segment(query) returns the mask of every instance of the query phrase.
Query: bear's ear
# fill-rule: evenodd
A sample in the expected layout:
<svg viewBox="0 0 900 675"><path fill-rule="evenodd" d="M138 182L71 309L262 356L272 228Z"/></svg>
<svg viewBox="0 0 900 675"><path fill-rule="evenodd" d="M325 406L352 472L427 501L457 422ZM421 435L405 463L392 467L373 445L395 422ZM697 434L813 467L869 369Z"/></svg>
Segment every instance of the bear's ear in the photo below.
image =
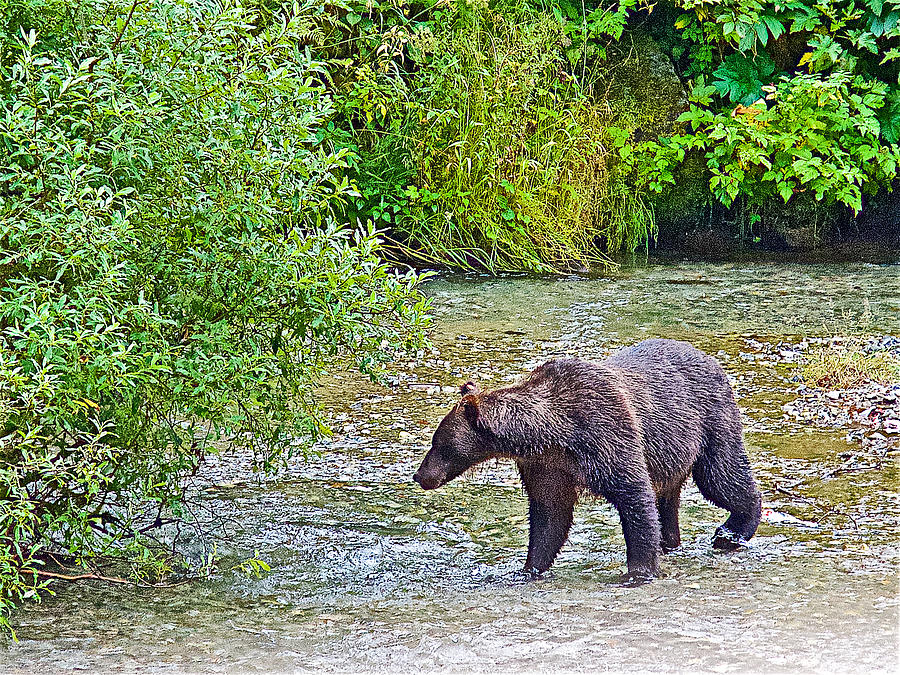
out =
<svg viewBox="0 0 900 675"><path fill-rule="evenodd" d="M480 392L478 385L474 382L470 380L465 383L466 384L461 385L460 390L461 395L464 396L476 394Z"/></svg>
<svg viewBox="0 0 900 675"><path fill-rule="evenodd" d="M476 396L470 394L463 397L463 398L459 404L464 414L471 424L477 424L479 417L479 402Z"/></svg>

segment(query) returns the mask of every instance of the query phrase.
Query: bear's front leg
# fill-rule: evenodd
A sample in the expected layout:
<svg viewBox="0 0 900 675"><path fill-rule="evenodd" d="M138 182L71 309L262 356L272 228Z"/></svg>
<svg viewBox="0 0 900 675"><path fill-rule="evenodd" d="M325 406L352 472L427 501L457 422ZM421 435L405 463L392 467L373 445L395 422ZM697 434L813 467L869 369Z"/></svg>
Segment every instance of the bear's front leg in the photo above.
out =
<svg viewBox="0 0 900 675"><path fill-rule="evenodd" d="M573 519L574 506L577 500L577 488L573 477L564 471L539 464L520 464L519 469L529 501L529 549L524 571L536 576L549 569L567 538Z"/></svg>

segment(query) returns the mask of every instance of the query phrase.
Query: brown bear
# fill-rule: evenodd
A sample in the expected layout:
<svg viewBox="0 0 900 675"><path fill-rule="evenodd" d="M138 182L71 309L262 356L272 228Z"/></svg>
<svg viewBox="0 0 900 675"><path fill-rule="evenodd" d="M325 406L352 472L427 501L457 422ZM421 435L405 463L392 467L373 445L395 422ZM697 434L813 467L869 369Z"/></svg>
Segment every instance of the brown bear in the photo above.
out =
<svg viewBox="0 0 900 675"><path fill-rule="evenodd" d="M518 385L483 393L470 381L461 387L462 399L440 423L432 439L432 446L413 479L426 490L437 488L489 458L511 458L516 462L529 502L530 539L525 572L534 577L550 568L568 535L576 502L582 490L605 498L618 510L625 539L629 578L640 582L658 575L660 553L680 546L678 515L681 488L690 474L706 499L731 513L727 521L716 530L713 547L733 551L753 536L761 518L761 498L743 445L740 413L724 371L716 360L687 343L655 338L620 350L599 365L571 358L548 361Z"/></svg>

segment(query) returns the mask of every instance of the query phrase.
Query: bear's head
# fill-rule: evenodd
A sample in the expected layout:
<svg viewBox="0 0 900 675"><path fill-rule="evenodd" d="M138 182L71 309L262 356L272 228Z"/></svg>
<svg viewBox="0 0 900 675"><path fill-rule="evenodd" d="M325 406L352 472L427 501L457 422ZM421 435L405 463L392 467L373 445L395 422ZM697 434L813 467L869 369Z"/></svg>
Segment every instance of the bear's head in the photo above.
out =
<svg viewBox="0 0 900 675"><path fill-rule="evenodd" d="M468 382L460 388L462 398L440 423L432 438L432 446L413 478L422 488L429 490L437 488L462 474L469 468L493 456L489 448L490 440L479 421L479 408L481 401L477 385L472 382Z"/></svg>

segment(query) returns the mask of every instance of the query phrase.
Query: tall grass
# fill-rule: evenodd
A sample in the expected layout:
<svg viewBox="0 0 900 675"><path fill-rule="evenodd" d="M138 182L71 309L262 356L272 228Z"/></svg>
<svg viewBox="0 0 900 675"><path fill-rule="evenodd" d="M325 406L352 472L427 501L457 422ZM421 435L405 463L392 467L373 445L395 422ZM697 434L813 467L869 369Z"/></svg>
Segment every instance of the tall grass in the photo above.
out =
<svg viewBox="0 0 900 675"><path fill-rule="evenodd" d="M652 227L652 213L610 168L610 140L606 135L607 112L583 93L561 59L567 37L553 16L524 10L499 12L484 10L454 13L453 20L439 24L419 58L422 62L409 87L410 99L403 137L384 137L369 159L369 183L383 182L380 190L403 186L404 200L392 227L406 256L456 267L560 272L610 262L606 252L635 248L645 241Z"/></svg>

